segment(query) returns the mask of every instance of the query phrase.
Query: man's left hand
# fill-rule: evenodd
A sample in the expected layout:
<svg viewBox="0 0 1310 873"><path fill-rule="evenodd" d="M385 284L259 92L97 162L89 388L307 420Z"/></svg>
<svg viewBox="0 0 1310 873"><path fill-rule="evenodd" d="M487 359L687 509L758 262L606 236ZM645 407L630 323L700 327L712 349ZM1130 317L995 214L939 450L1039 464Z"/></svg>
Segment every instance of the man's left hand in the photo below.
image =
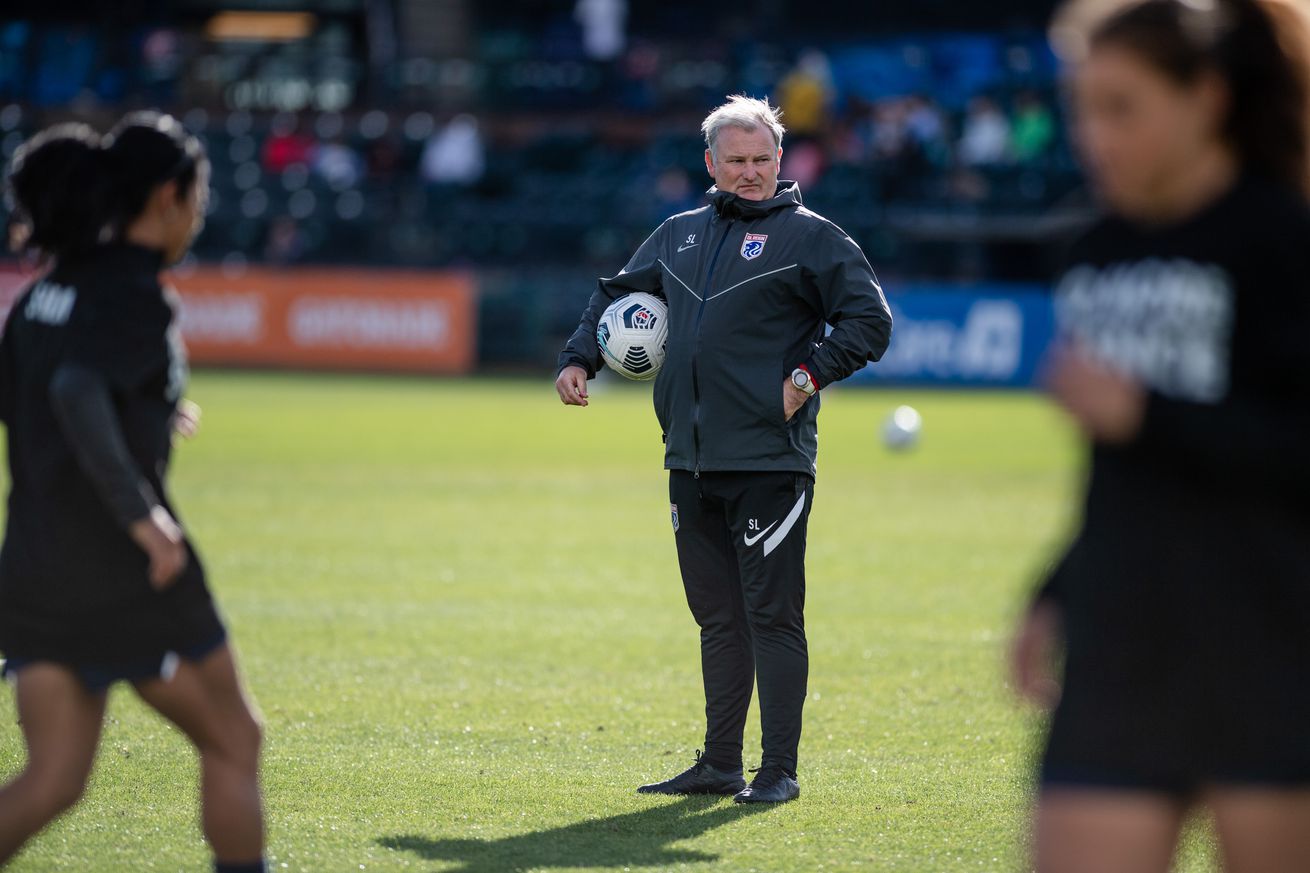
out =
<svg viewBox="0 0 1310 873"><path fill-rule="evenodd" d="M790 421L795 414L811 396L798 388L793 384L790 378L784 378L783 385L783 395L785 420Z"/></svg>

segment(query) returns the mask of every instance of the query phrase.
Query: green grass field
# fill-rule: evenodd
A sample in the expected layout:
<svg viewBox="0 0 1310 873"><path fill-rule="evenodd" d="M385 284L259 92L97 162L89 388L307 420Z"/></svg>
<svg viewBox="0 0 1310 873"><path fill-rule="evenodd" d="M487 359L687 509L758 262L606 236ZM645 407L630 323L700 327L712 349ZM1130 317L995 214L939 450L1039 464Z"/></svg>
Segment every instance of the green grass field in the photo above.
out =
<svg viewBox="0 0 1310 873"><path fill-rule="evenodd" d="M1078 475L1076 445L1059 416L1033 395L837 390L825 394L819 479L809 538L810 695L801 752L802 799L779 809L744 808L723 800L638 797L634 786L689 765L703 731L696 630L685 605L675 564L660 441L647 390L602 384L588 410L564 409L545 381L388 379L200 373L191 394L206 409L201 437L179 451L173 490L202 551L267 726L265 778L273 871L689 870L694 871L1001 871L1021 868L1032 751L1041 722L1014 704L1003 683L1002 660L1009 627L1036 572L1064 536ZM121 687L114 692L97 770L82 806L36 839L12 866L13 871L204 870L209 859L196 822L194 758L181 737ZM925 414L925 440L914 454L890 455L878 442L879 422L902 401ZM0 775L20 768L23 754L9 689L0 691ZM1180 870L1210 870L1205 840L1193 839ZM746 754L758 754L758 724L751 719Z"/></svg>

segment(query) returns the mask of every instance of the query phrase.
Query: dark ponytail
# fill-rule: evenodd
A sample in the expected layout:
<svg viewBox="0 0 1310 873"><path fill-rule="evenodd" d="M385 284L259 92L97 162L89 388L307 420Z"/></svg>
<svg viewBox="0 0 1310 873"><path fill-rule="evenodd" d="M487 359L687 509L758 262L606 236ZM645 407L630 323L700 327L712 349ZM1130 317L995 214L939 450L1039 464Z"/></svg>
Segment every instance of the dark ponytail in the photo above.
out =
<svg viewBox="0 0 1310 873"><path fill-rule="evenodd" d="M151 111L128 114L103 138L85 124L61 124L40 132L16 151L7 180L12 210L19 227L19 247L59 259L119 238L144 209L151 194L162 184L176 180L179 198L185 198L200 176L207 178L208 166L203 146L171 116Z"/></svg>
<svg viewBox="0 0 1310 873"><path fill-rule="evenodd" d="M149 197L158 186L176 180L178 198L183 200L203 169L207 179L207 157L199 140L187 132L179 121L172 116L153 111L140 111L125 116L104 138L107 169L113 180L105 221L117 237L143 210Z"/></svg>
<svg viewBox="0 0 1310 873"><path fill-rule="evenodd" d="M105 155L99 136L88 125L71 123L53 126L35 135L15 152L7 179L7 194L13 216L19 227L17 239L20 248L60 257L90 248L105 238Z"/></svg>
<svg viewBox="0 0 1310 873"><path fill-rule="evenodd" d="M1291 4L1268 0L1137 0L1104 17L1086 13L1078 2L1066 8L1053 27L1052 36L1058 50L1076 57L1096 48L1113 45L1130 51L1181 85L1193 83L1204 73L1218 74L1230 91L1230 108L1223 132L1246 170L1291 187L1310 197L1310 77L1304 21Z"/></svg>

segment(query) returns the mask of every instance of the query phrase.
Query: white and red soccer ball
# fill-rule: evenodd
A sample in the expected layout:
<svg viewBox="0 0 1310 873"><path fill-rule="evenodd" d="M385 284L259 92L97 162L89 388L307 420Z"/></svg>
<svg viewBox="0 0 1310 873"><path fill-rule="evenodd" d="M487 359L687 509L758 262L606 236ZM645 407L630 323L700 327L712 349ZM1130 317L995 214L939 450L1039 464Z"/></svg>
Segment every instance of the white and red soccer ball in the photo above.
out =
<svg viewBox="0 0 1310 873"><path fill-rule="evenodd" d="M668 314L666 304L656 296L641 292L634 292L616 300L607 307L597 324L597 339L602 356L606 364L619 375L632 380L645 381L655 378L665 359L668 334Z"/></svg>

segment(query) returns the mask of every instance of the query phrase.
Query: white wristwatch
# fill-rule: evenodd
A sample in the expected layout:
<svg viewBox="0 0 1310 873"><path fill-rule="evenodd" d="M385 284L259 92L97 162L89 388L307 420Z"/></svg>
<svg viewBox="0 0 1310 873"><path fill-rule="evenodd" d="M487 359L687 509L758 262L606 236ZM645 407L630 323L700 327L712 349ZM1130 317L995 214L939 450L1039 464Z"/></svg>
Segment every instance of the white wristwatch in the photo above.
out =
<svg viewBox="0 0 1310 873"><path fill-rule="evenodd" d="M809 372L803 367L798 367L791 372L791 379L793 386L808 395L813 396L817 390L815 383Z"/></svg>

